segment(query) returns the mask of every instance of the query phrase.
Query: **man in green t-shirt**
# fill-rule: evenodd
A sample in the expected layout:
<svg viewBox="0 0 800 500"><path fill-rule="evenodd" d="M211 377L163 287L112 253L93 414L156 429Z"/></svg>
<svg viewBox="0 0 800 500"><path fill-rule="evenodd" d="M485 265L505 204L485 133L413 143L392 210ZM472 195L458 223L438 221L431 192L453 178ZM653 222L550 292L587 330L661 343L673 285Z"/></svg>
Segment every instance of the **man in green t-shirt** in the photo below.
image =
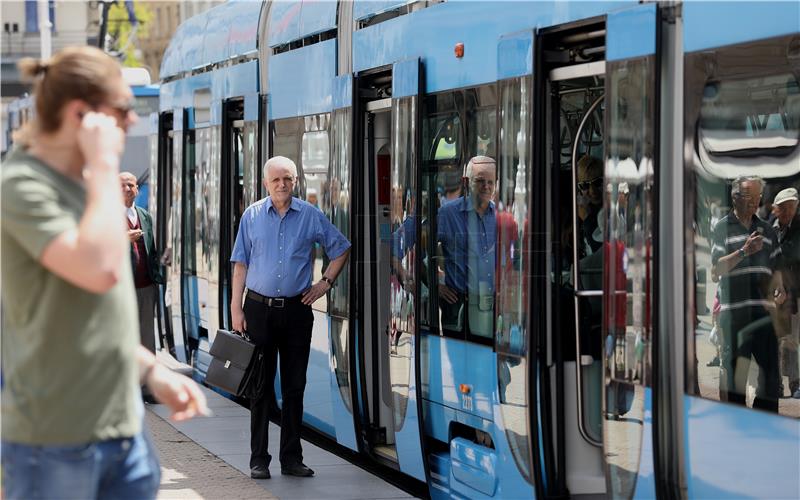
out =
<svg viewBox="0 0 800 500"><path fill-rule="evenodd" d="M28 60L20 64L23 73L35 76L36 126L20 147L5 159L0 176L2 226L0 230L3 315L2 461L4 498L155 498L160 478L157 458L142 431L143 410L139 386L144 382L155 397L173 410L173 419L184 419L205 411L205 400L196 383L157 364L154 356L139 344L136 303L123 216L118 176L125 131L137 118L130 105L132 95L115 60L95 48L85 47L64 50L47 62Z"/></svg>

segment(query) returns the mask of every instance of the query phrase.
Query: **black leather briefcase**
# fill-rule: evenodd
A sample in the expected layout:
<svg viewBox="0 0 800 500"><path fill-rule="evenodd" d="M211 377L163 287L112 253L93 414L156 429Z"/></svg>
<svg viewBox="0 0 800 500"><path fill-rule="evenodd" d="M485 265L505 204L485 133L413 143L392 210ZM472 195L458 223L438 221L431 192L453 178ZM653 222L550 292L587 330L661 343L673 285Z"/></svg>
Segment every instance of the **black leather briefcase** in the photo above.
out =
<svg viewBox="0 0 800 500"><path fill-rule="evenodd" d="M263 356L260 350L248 338L237 333L219 329L209 352L213 358L206 375L206 383L216 387L234 395L250 397L254 394L248 394L248 385L261 385L259 380L253 380L261 378L261 367Z"/></svg>

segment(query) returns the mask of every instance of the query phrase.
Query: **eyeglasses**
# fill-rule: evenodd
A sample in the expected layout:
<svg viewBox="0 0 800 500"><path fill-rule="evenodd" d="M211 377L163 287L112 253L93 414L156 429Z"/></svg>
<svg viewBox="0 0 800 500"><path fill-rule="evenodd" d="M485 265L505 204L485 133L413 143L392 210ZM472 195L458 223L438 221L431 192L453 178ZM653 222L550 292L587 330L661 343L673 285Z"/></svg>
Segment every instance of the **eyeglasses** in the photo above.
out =
<svg viewBox="0 0 800 500"><path fill-rule="evenodd" d="M482 187L486 186L490 187L494 187L496 183L496 181L492 180L481 179L477 178L479 179L473 179L472 182L477 186Z"/></svg>
<svg viewBox="0 0 800 500"><path fill-rule="evenodd" d="M131 100L126 102L110 103L105 103L98 105L98 107L103 106L110 108L117 112L120 116L127 117L129 113L135 109L135 100Z"/></svg>
<svg viewBox="0 0 800 500"><path fill-rule="evenodd" d="M741 193L734 193L734 197L745 202L758 201L761 199L762 195L760 194L756 196L749 195L745 195Z"/></svg>
<svg viewBox="0 0 800 500"><path fill-rule="evenodd" d="M590 187L594 187L594 188L598 189L602 187L603 179L602 177L598 177L588 181L578 182L576 187L582 191L588 191Z"/></svg>

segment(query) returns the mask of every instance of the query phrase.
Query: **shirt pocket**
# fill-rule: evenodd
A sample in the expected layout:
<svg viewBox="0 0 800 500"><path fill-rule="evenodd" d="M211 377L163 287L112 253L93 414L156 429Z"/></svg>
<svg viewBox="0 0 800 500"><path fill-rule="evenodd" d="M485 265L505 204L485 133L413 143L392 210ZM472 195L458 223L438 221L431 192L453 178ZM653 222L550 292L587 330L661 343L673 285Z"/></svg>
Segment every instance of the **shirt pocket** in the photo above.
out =
<svg viewBox="0 0 800 500"><path fill-rule="evenodd" d="M251 260L256 259L262 258L266 252L267 238L263 235L254 236L251 242Z"/></svg>

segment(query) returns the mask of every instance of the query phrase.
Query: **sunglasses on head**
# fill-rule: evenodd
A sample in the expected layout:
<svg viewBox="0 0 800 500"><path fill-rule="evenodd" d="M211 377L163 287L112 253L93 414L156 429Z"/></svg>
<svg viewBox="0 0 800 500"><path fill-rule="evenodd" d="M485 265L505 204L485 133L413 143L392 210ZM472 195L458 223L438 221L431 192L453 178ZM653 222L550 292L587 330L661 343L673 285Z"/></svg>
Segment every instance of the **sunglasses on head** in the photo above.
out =
<svg viewBox="0 0 800 500"><path fill-rule="evenodd" d="M602 187L603 179L602 177L598 177L588 181L578 182L577 187L583 191L587 191L591 187L599 188Z"/></svg>

